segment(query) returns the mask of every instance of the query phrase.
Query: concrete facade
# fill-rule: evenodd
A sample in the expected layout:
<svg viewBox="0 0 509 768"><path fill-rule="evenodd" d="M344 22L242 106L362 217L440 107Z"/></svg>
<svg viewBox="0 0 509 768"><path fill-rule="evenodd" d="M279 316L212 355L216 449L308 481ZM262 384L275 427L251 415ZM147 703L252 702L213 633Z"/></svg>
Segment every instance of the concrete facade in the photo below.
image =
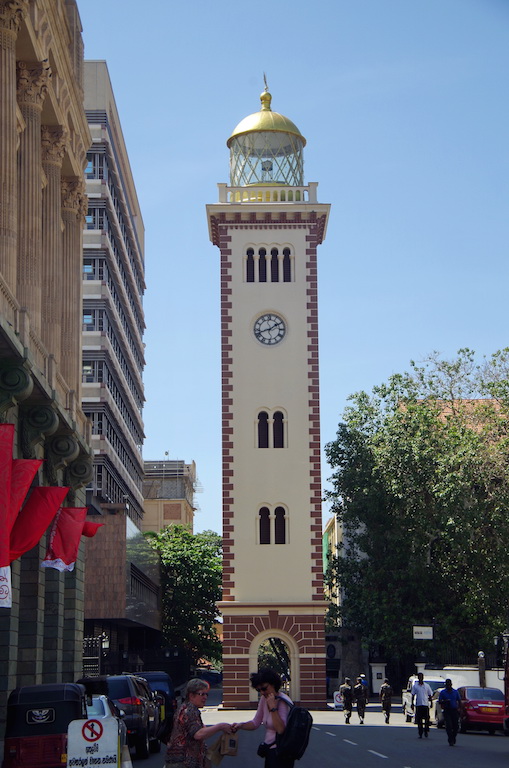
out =
<svg viewBox="0 0 509 768"><path fill-rule="evenodd" d="M318 344L317 249L324 237L330 207L316 201L316 184L305 187L280 186L274 183L235 187L219 186L219 203L207 206L210 236L221 256L221 309L223 461L223 601L219 604L223 616L224 706L255 706L259 695L249 687L249 674L258 668L258 647L269 638L277 638L286 644L291 674L290 695L308 706L323 706L326 694L322 551ZM267 316L269 326L282 328L280 338L267 335L265 344L256 335ZM282 126L281 133L296 126L274 113ZM262 163L262 172L274 165L267 160ZM245 119L256 126L257 114ZM258 158L264 154L255 149L252 156ZM262 105L261 118L270 110Z"/></svg>
<svg viewBox="0 0 509 768"><path fill-rule="evenodd" d="M87 152L85 175L88 202L83 239L82 386L83 410L92 423L93 476L87 490L90 518L105 525L97 536L89 541L86 554L85 633L87 646L97 651L96 672L140 671L143 667L145 650L159 644L160 616L160 595L158 562L154 552L144 539L141 532L144 511L142 489L144 470L142 457L144 388L142 377L145 363L143 337L144 327L143 295L145 290L144 225L106 61L85 61L84 66L84 89L85 109L92 140Z"/></svg>
<svg viewBox="0 0 509 768"><path fill-rule="evenodd" d="M91 478L90 429L81 407L81 274L82 230L86 207L83 172L90 135L83 106L83 48L80 20L75 0L0 0L0 348L0 419L16 425L15 458L45 459L34 484L70 486L63 506L84 506L84 488ZM83 611L84 560L82 544L74 572L65 574L38 567L46 548L45 536L39 545L12 564L12 609L0 608L0 735L4 727L6 694L17 685L74 680L81 670Z"/></svg>

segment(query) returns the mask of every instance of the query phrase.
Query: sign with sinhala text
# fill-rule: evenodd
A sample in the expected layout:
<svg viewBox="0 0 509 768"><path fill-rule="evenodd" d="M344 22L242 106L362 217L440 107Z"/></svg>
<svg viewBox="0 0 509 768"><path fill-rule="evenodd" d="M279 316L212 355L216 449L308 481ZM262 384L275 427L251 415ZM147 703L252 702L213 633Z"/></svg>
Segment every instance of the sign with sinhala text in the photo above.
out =
<svg viewBox="0 0 509 768"><path fill-rule="evenodd" d="M433 640L433 626L413 626L413 640Z"/></svg>
<svg viewBox="0 0 509 768"><path fill-rule="evenodd" d="M100 720L93 718L70 721L68 730L67 768L97 768L104 766L111 768L118 768L121 756L119 742L118 723L113 719Z"/></svg>

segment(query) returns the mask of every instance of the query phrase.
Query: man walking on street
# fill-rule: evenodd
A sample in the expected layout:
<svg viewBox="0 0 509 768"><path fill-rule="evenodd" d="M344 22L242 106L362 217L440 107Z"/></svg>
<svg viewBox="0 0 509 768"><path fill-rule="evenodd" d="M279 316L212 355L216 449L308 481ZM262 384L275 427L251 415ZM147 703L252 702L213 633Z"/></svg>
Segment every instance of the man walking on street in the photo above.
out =
<svg viewBox="0 0 509 768"><path fill-rule="evenodd" d="M359 676L356 681L356 685L354 687L354 697L356 701L357 707L357 711L359 718L360 725L364 723L364 718L366 705L368 696L367 695L367 690L366 686L362 682L362 680Z"/></svg>
<svg viewBox="0 0 509 768"><path fill-rule="evenodd" d="M349 724L351 715L352 714L354 693L352 684L350 678L345 677L345 682L340 686L339 690L343 703L343 708L345 716L345 724Z"/></svg>
<svg viewBox="0 0 509 768"><path fill-rule="evenodd" d="M449 746L454 746L456 742L456 737L458 732L459 722L459 710L460 696L457 690L452 687L452 681L448 678L445 682L445 688L439 693L439 703L443 711Z"/></svg>
<svg viewBox="0 0 509 768"><path fill-rule="evenodd" d="M418 728L419 739L424 734L426 738L428 737L430 724L429 709L429 705L432 699L432 692L430 687L423 679L423 673L419 672L417 676L418 680L413 685L411 691L412 697L412 701L415 706L415 718Z"/></svg>
<svg viewBox="0 0 509 768"><path fill-rule="evenodd" d="M385 723L389 725L389 720L391 708L393 691L392 687L391 687L387 678L385 678L383 683L380 688L379 697L380 697L381 707L385 717Z"/></svg>

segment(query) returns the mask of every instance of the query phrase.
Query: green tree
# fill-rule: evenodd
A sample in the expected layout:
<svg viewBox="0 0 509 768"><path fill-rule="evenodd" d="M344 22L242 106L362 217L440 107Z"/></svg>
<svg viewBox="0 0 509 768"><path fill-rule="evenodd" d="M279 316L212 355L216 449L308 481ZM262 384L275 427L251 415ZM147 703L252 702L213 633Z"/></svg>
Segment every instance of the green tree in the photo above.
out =
<svg viewBox="0 0 509 768"><path fill-rule="evenodd" d="M163 636L168 645L186 648L195 664L200 658L220 662L222 655L222 645L214 627L218 614L216 602L221 599L221 537L211 530L193 535L188 527L181 525L173 525L165 528L160 533L148 532L145 536L160 556L161 562L162 608L163 614Z"/></svg>
<svg viewBox="0 0 509 768"><path fill-rule="evenodd" d="M361 392L351 396L335 440L326 446L327 457L334 471L329 499L344 529L343 546L328 564L327 583L332 592L342 589L342 607L330 609L329 621L357 629L366 643L382 644L387 654L395 658L418 652L412 641L412 624L439 623L438 642L470 655L489 644L506 627L509 596L509 349L498 352L478 366L471 350L463 349L453 361L443 361L434 353L421 366L411 363L411 373L392 376L388 383L374 388L371 395Z"/></svg>

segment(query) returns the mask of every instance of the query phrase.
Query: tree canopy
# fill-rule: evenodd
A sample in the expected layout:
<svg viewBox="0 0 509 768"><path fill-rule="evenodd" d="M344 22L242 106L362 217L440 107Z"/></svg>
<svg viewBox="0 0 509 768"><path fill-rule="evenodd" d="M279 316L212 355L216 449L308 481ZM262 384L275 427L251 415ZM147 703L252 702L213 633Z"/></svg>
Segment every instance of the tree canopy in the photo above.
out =
<svg viewBox="0 0 509 768"><path fill-rule="evenodd" d="M469 655L493 644L493 638L507 627L509 602L509 349L501 350L478 365L472 350L464 349L450 362L433 353L421 364L411 363L411 372L392 376L386 384L374 388L371 395L361 392L352 395L335 440L326 446L327 459L334 471L328 496L343 528L343 544L329 562L327 582L332 591L342 590L341 607L332 606L328 621L357 629L366 643L381 645L388 656L402 656L419 652L412 639L412 625L438 623L438 644Z"/></svg>
<svg viewBox="0 0 509 768"><path fill-rule="evenodd" d="M170 646L183 647L188 651L194 664L203 658L212 661L220 661L222 656L222 646L215 629L218 612L215 604L221 597L221 538L217 533L210 531L194 534L184 525L171 525L158 533L150 532L145 534L151 544L159 553L162 565L161 575L163 623L163 635L166 643Z"/></svg>

